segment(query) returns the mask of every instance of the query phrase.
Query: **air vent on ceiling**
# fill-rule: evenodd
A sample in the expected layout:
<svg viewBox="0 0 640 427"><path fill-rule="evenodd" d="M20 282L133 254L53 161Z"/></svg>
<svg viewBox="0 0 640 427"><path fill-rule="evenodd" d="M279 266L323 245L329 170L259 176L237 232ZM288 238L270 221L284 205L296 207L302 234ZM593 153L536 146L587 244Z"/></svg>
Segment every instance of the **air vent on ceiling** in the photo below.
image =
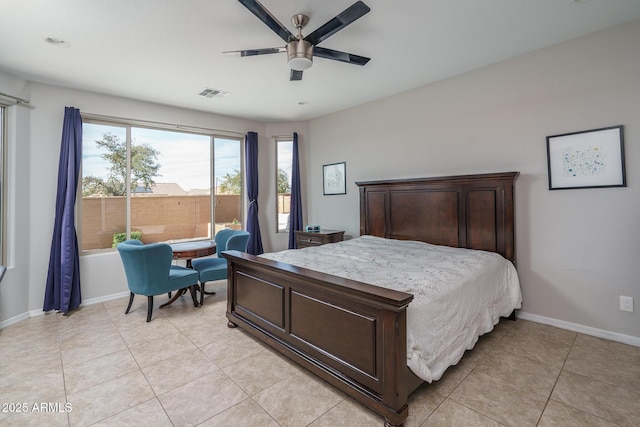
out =
<svg viewBox="0 0 640 427"><path fill-rule="evenodd" d="M226 96L230 93L225 91L216 89L206 88L200 92L199 95L208 98L221 98Z"/></svg>

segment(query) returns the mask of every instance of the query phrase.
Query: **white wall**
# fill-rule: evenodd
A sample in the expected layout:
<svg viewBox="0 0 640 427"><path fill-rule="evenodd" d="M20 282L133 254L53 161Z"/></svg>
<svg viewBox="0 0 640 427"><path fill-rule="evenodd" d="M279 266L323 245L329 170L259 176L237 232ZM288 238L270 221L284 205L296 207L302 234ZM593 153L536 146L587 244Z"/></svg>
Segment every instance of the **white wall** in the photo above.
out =
<svg viewBox="0 0 640 427"><path fill-rule="evenodd" d="M516 186L516 219L518 268L524 296L523 311L532 316L580 325L631 337L640 337L640 185L640 20L620 27L584 37L392 97L311 121L309 125L308 165L309 222L329 228L345 229L351 235L359 235L358 194L354 181L507 171L521 171ZM548 191L545 136L624 124L628 188L617 188ZM322 196L321 164L346 161L348 187L346 196ZM620 294L635 297L636 311L632 313L618 311Z"/></svg>

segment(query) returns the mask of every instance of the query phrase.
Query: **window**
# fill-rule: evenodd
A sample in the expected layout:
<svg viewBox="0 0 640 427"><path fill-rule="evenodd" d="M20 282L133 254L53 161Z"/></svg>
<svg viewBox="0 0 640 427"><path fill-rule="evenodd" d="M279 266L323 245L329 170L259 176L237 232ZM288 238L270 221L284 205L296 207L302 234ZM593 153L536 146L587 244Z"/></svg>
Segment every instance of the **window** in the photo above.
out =
<svg viewBox="0 0 640 427"><path fill-rule="evenodd" d="M293 142L292 138L281 139L276 139L276 147L277 151L276 156L277 166L276 170L277 208L277 217L278 219L277 232L289 232L289 223L291 191L292 156Z"/></svg>
<svg viewBox="0 0 640 427"><path fill-rule="evenodd" d="M83 125L83 162L81 216L82 220L81 245L83 251L111 248L127 238L137 238L147 243L211 238L218 230L226 226L241 228L242 205L241 140L208 134L186 132L116 123L85 121Z"/></svg>

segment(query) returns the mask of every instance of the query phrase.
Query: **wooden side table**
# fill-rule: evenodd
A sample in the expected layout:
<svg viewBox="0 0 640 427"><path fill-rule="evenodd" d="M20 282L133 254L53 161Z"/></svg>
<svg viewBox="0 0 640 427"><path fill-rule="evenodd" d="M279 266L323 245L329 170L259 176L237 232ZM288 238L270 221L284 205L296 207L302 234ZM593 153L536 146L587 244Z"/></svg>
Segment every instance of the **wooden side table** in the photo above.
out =
<svg viewBox="0 0 640 427"><path fill-rule="evenodd" d="M192 268L191 263L192 259L208 256L216 253L216 244L214 240L203 240L199 241L187 241L170 244L173 252L173 260L186 260L186 268ZM187 288L184 288L177 291L175 295L171 298L170 292L170 300L159 307L161 308L171 304L181 296L186 293ZM195 288L190 288L195 305L196 300L195 291L205 292L203 284L196 284ZM201 300L202 302L203 295L201 295Z"/></svg>
<svg viewBox="0 0 640 427"><path fill-rule="evenodd" d="M299 249L307 247L318 246L329 243L339 242L343 240L345 231L343 230L337 230L323 229L317 232L295 231L297 247Z"/></svg>
<svg viewBox="0 0 640 427"><path fill-rule="evenodd" d="M216 245L214 240L201 240L197 241L189 241L174 243L170 244L173 252L173 260L186 260L187 268L191 268L191 260L194 258L198 258L208 256L216 253Z"/></svg>

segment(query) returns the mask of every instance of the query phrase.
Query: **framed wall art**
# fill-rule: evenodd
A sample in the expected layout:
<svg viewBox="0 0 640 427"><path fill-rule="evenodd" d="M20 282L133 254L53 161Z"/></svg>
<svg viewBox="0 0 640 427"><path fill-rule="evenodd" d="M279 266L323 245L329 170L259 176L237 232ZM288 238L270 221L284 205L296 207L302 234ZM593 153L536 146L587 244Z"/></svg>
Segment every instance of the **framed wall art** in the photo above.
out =
<svg viewBox="0 0 640 427"><path fill-rule="evenodd" d="M547 136L547 151L549 190L609 187L626 187L625 163L624 154L623 125L557 135Z"/></svg>
<svg viewBox="0 0 640 427"><path fill-rule="evenodd" d="M323 195L333 195L346 194L346 165L345 161L340 163L336 163L323 165Z"/></svg>

